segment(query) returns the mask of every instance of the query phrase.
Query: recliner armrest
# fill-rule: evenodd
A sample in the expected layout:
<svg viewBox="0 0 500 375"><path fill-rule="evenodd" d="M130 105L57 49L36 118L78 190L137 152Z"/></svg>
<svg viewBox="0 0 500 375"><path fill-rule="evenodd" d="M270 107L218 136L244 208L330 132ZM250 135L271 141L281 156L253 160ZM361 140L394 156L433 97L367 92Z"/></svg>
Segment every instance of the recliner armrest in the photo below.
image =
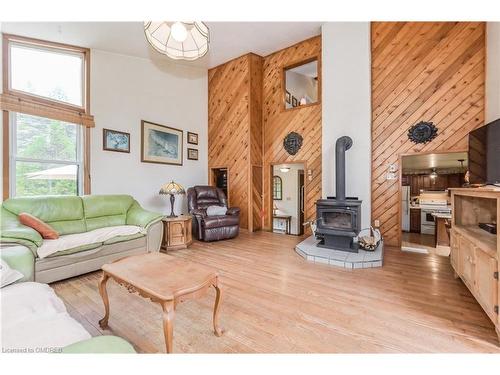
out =
<svg viewBox="0 0 500 375"><path fill-rule="evenodd" d="M206 209L192 209L190 213L195 216L197 216L203 218L207 217Z"/></svg>
<svg viewBox="0 0 500 375"><path fill-rule="evenodd" d="M240 213L240 208L238 207L230 207L232 208L228 208L226 214L229 215L239 215Z"/></svg>

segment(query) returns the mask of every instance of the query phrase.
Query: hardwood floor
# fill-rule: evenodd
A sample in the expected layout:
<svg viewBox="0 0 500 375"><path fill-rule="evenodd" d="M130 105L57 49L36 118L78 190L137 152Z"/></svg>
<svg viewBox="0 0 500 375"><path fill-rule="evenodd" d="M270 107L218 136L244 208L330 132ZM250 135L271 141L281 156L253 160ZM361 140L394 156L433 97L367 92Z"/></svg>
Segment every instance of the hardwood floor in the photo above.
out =
<svg viewBox="0 0 500 375"><path fill-rule="evenodd" d="M394 248L386 248L383 268L356 270L347 270L325 265L308 263L295 253L293 247L301 238L265 232L249 233L243 231L237 239L212 243L195 242L187 249L169 252L173 255L218 268L224 292L220 320L225 332L222 337L216 337L212 331L211 319L215 291L200 299L177 305L174 327L174 353L219 353L242 352L273 353L306 352L334 353L415 352L500 352L494 327L462 282L454 279L449 258L432 255L406 253ZM57 293L65 302L71 315L79 321L92 335L115 334L131 342L139 352L164 352L164 345L160 306L126 291L113 282L108 283L110 306L109 329L103 330L97 324L105 312L98 291L99 271L52 284Z"/></svg>

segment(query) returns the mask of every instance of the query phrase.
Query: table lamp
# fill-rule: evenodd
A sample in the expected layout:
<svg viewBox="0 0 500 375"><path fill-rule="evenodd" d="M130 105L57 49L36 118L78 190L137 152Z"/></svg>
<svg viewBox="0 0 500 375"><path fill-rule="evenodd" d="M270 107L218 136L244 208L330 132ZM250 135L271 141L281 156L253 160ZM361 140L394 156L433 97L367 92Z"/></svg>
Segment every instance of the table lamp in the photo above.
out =
<svg viewBox="0 0 500 375"><path fill-rule="evenodd" d="M181 194L185 194L185 191L183 187L172 180L171 182L166 184L162 186L159 192L160 195L166 194L170 194L171 212L169 216L167 217L171 218L174 218L178 216L174 214L174 209L175 195Z"/></svg>

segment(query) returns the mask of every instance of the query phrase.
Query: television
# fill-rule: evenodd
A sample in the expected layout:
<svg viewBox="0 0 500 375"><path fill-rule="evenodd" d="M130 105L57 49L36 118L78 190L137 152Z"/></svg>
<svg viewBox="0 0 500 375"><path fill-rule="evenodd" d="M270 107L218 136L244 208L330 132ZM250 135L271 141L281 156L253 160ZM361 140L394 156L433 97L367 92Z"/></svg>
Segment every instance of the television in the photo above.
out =
<svg viewBox="0 0 500 375"><path fill-rule="evenodd" d="M500 118L469 133L468 142L469 145L468 154L469 184L489 184L500 185Z"/></svg>

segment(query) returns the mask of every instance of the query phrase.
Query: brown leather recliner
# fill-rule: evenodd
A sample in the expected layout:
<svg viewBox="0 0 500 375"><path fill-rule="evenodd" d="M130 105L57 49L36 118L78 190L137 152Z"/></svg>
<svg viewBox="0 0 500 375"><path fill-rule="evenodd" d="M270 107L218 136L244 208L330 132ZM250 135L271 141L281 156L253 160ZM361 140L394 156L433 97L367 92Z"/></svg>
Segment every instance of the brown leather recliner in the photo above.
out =
<svg viewBox="0 0 500 375"><path fill-rule="evenodd" d="M209 241L213 241L232 238L236 237L239 233L239 217L240 209L236 207L228 208L225 215L211 216L206 215L208 206L218 206L227 207L227 200L225 194L221 189L211 186L194 186L187 190L188 211L193 217L192 223L193 225L193 234L198 240Z"/></svg>

